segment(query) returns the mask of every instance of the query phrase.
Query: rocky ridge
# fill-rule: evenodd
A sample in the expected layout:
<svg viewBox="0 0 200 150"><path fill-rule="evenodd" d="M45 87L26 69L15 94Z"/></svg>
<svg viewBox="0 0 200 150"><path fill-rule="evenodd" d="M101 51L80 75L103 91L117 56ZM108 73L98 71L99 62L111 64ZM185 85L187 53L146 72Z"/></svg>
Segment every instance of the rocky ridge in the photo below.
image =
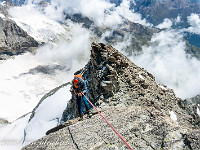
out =
<svg viewBox="0 0 200 150"><path fill-rule="evenodd" d="M2 15L0 17L0 59L5 59L9 57L10 56L16 55L29 51L33 51L37 48L39 44L38 43L35 39L30 36L20 27L12 20L8 18L8 14L7 10L8 8L13 6L12 3L6 2L5 3L5 4L0 6L0 13L2 13Z"/></svg>
<svg viewBox="0 0 200 150"><path fill-rule="evenodd" d="M150 73L143 69L137 66L126 57L120 53L112 47L104 44L97 44L93 43L92 46L91 56L91 60L83 72L86 78L89 82L88 86L90 91L91 99L95 100L94 102L102 106L127 106L132 105L153 106L157 109L164 111L169 115L169 111L174 111L180 120L179 124L180 123L186 123L186 121L189 125L192 121L190 117L188 119L182 114L186 114L184 109L187 108L182 101L182 99L176 97L172 89L168 89L165 85L158 84L155 80L154 76ZM194 125L199 127L198 123L194 123ZM185 118L181 120L180 118Z"/></svg>
<svg viewBox="0 0 200 150"><path fill-rule="evenodd" d="M86 67L76 73L83 73L84 77L88 82L88 94L90 99L98 108L108 120L133 148L134 149L200 149L200 118L195 110L190 107L185 105L180 98L177 98L172 90L163 85L156 83L152 74L137 66L126 57L120 53L113 47L102 43L92 43L91 58ZM122 142L102 119L99 115L95 115L91 118L80 122L69 120L63 124L67 124L63 128L56 132L54 132L23 148L24 149L127 149ZM73 119L74 109L74 102L72 99L68 104L63 116L68 117L67 119ZM171 117L173 113L175 116Z"/></svg>
<svg viewBox="0 0 200 150"><path fill-rule="evenodd" d="M184 100L184 103L188 105L196 105L200 104L200 95L198 95L192 98L189 98Z"/></svg>
<svg viewBox="0 0 200 150"><path fill-rule="evenodd" d="M33 51L37 46L38 48L38 42L36 41L30 36L12 20L0 18L0 39L0 55L1 55L5 54L9 56L16 55L23 53L27 51Z"/></svg>

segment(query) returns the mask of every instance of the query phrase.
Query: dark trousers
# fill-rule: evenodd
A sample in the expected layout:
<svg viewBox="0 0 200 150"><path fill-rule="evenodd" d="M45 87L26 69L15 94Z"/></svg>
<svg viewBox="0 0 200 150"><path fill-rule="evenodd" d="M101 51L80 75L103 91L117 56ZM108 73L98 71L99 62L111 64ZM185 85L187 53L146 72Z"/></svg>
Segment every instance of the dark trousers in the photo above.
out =
<svg viewBox="0 0 200 150"><path fill-rule="evenodd" d="M86 107L86 111L88 111L89 110L89 105L87 99L85 98L85 96L87 97L87 93L84 93L84 95L81 96L79 96L78 95L76 96L76 103L77 103L78 111L81 116L83 114L83 111L82 111L82 99L84 104L85 104L85 107ZM85 95L85 96L84 95Z"/></svg>

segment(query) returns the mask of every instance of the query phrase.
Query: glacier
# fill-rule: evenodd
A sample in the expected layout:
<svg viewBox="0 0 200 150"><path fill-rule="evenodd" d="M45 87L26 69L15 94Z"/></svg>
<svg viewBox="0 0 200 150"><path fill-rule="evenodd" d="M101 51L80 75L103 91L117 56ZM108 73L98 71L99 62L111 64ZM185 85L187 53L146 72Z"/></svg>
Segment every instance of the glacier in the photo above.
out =
<svg viewBox="0 0 200 150"><path fill-rule="evenodd" d="M63 20L63 12L70 13L75 13L79 12L90 18L94 19L97 26L107 26L111 28L116 28L118 24L122 23L121 16L129 18L131 21L143 24L149 26L153 26L140 17L141 15L129 10L129 0L124 0L120 6L116 7L105 1L95 0L100 4L98 8L86 11L84 5L89 1L85 0L79 4L79 0L75 0L70 6L68 2L58 0L57 2L53 2L43 11L35 4L30 3L26 5L18 6L14 7L9 10L10 18L13 20L29 34L41 43L46 44L38 48L36 54L28 53L14 57L11 59L0 61L0 71L1 69L0 80L1 84L0 89L0 94L1 98L0 105L0 117L12 122L8 124L0 126L0 144L0 149L19 149L33 141L44 136L46 131L59 123L63 111L66 106L67 102L71 97L69 90L69 85L61 89L53 95L45 99L41 105L37 110L35 116L29 122L31 112L43 96L51 90L67 82L71 81L74 72L84 67L89 59L91 40L104 41L105 38L97 39L90 30L82 27L81 24L74 23L70 20ZM189 57L184 53L185 45L180 35L175 33L171 30L167 30L153 36L150 47L143 47L143 54L136 57L129 56L129 58L155 75L161 83L163 83L174 89L178 96L191 97L199 92L199 85L196 85L200 80L198 67L200 69L199 60ZM54 70L48 74L36 70L38 66L54 66L59 65L61 69ZM122 49L129 44L127 39L132 38L131 35L127 35L126 39L120 43L116 43L116 48L121 50L121 52L127 55ZM175 69L172 70L173 63L169 63L170 59L174 60L177 56L184 59L177 59ZM156 70L162 66L165 73ZM185 69L176 69L181 67L184 63ZM163 53L158 50L163 50L164 47L167 50ZM190 93L188 86L192 88L193 93ZM165 38L170 42L164 44ZM103 13L107 11L111 11L106 15ZM151 57L156 55L156 60ZM54 11L55 6L57 6L57 10ZM184 78L180 76L184 73ZM104 25L100 24L105 21ZM37 71L32 73L31 70ZM66 8L70 8L66 12ZM96 13L98 9L100 13ZM112 17L116 19L112 21ZM171 73L171 76L166 72ZM59 5L63 3L65 5ZM178 48L178 54L176 53ZM134 17L135 19L130 19Z"/></svg>

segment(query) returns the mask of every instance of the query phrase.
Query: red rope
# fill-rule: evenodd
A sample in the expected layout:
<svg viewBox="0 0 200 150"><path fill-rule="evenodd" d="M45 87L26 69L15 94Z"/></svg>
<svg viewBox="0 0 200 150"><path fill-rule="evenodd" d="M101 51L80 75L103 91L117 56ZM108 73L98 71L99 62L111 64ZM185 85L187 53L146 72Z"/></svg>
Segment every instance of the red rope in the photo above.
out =
<svg viewBox="0 0 200 150"><path fill-rule="evenodd" d="M84 94L83 94L88 101L94 108L98 113L104 120L105 122L106 120L106 122L112 129L119 137L130 150L133 150L133 148L131 148L131 147L123 138L115 129L107 120L98 110L89 100Z"/></svg>

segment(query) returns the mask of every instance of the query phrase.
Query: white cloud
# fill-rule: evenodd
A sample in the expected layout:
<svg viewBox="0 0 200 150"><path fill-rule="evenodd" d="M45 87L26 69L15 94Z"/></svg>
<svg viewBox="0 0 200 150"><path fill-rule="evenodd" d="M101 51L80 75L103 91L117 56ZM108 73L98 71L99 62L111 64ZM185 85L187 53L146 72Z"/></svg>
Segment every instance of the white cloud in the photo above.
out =
<svg viewBox="0 0 200 150"><path fill-rule="evenodd" d="M1 72L0 77L1 86L0 84L0 94L1 98L0 105L1 106L0 113L0 118L4 118L10 121L12 121L26 113L31 111L43 95L52 89L58 86L67 82L70 82L73 77L73 73L78 70L84 67L89 59L90 51L90 33L85 29L81 28L81 26L72 24L71 35L68 42L64 42L55 46L51 46L47 45L42 47L38 49L35 55L28 53L20 56L16 56L15 59L9 59L5 61L1 61L0 68ZM56 64L57 65L63 66L63 70L57 70L52 74L44 74L37 72L34 74L29 73L30 70L35 68L39 66L51 66Z"/></svg>
<svg viewBox="0 0 200 150"><path fill-rule="evenodd" d="M83 5L80 6L82 6L80 10L83 15L88 16L88 17L93 19L97 26L102 25L102 24L104 21L104 16L105 10L109 9L114 6L113 5L107 2L98 0L86 0L79 2Z"/></svg>
<svg viewBox="0 0 200 150"><path fill-rule="evenodd" d="M185 42L181 39L184 37L174 30L170 30L168 31L163 31L159 33L155 34L151 40L149 47L143 47L143 53L140 55L133 58L133 62L142 67L146 69L150 72L155 76L157 81L166 85L170 88L174 89L177 96L183 98L189 98L195 96L199 94L200 84L196 84L200 82L200 62L196 58L192 58L184 52L186 48Z"/></svg>
<svg viewBox="0 0 200 150"><path fill-rule="evenodd" d="M191 26L185 30L187 31L198 34L200 34L200 19L199 14L194 14L192 13L191 15L187 17L188 21L188 22Z"/></svg>
<svg viewBox="0 0 200 150"><path fill-rule="evenodd" d="M116 7L107 0L75 0L71 1L67 0L58 0L56 1L51 1L51 4L47 6L44 10L44 12L48 17L53 19L56 20L60 20L64 17L63 12L65 12L69 14L81 13L83 15L88 17L94 21L95 25L100 26L105 26L103 25L110 27L114 25L118 25L118 24L122 23L122 16L128 19L133 22L148 26L153 26L144 19L142 19L141 15L137 13L136 13L132 10L130 10L130 4L131 0L123 0L120 6Z"/></svg>
<svg viewBox="0 0 200 150"><path fill-rule="evenodd" d="M72 63L73 61L77 60L77 62L83 63L83 62L88 60L89 59L90 51L89 52L90 46L90 32L86 29L82 28L81 25L70 23L69 24L70 32L68 32L68 40L70 41L66 41L61 43L56 46L53 46L47 45L38 49L36 55L36 57L41 61L43 61L48 64L50 63L54 63L59 64L64 66L68 65L69 67L68 63Z"/></svg>
<svg viewBox="0 0 200 150"><path fill-rule="evenodd" d="M124 23L123 22L121 15L120 17L119 14L118 15L116 11L112 11L114 12L110 12L110 13L105 15L105 17L103 21L103 25L107 26L105 27L110 27L114 28L116 25Z"/></svg>
<svg viewBox="0 0 200 150"><path fill-rule="evenodd" d="M181 22L181 18L178 14L177 18L175 18L174 23L177 24Z"/></svg>
<svg viewBox="0 0 200 150"><path fill-rule="evenodd" d="M50 5L48 5L44 8L43 12L44 10L45 15L54 20L58 20L60 21L64 19L64 11L66 7L67 3L67 1L59 0L55 0L57 1L52 0Z"/></svg>
<svg viewBox="0 0 200 150"><path fill-rule="evenodd" d="M6 17L1 13L0 14L0 18L2 18L2 19Z"/></svg>
<svg viewBox="0 0 200 150"><path fill-rule="evenodd" d="M44 46L37 49L36 54L32 55L28 53L24 55L20 56L16 56L15 59L10 59L1 63L0 68L2 72L0 76L1 80L0 92L1 98L5 101L0 101L2 107L1 107L0 111L1 117L5 118L11 121L28 112L32 110L39 100L40 100L41 96L51 89L59 85L71 80L73 73L81 68L86 64L89 59L90 51L90 32L86 29L82 28L81 25L75 24L69 21L66 22L67 24L65 28L55 21L49 18L40 12L32 5L25 5L21 7L15 7L10 9L10 13L20 26L24 29L30 34L38 40L43 41L48 43L53 41L54 45L50 44ZM54 64L60 65L65 67L64 70L60 70L56 71L54 75L45 75L40 73L32 74L23 74L40 65L47 66L56 65ZM27 106L24 108L25 104Z"/></svg>
<svg viewBox="0 0 200 150"><path fill-rule="evenodd" d="M162 29L165 29L168 28L166 29L171 28L172 24L173 24L171 20L167 18L165 18L163 22L163 23L160 24L155 27Z"/></svg>
<svg viewBox="0 0 200 150"><path fill-rule="evenodd" d="M137 23L147 26L152 26L151 24L146 21L146 19L142 19L141 14L136 13L132 10L130 10L130 2L132 1L128 0L123 0L121 4L116 9L117 14L126 18L131 21L135 23Z"/></svg>
<svg viewBox="0 0 200 150"><path fill-rule="evenodd" d="M171 29L172 25L175 25L181 22L181 18L178 14L177 18L173 19L165 18L163 21L163 22L156 26L157 28L162 29Z"/></svg>
<svg viewBox="0 0 200 150"><path fill-rule="evenodd" d="M4 6L6 3L6 1L2 1L4 2L0 2L0 5Z"/></svg>
<svg viewBox="0 0 200 150"><path fill-rule="evenodd" d="M125 34L125 38L124 36L123 41L115 43L114 47L120 51L123 51L121 52L125 53L126 48L130 46L132 43L131 44L132 40L132 35L130 34Z"/></svg>
<svg viewBox="0 0 200 150"><path fill-rule="evenodd" d="M56 1L52 1L50 6L48 6L45 10L46 14L51 15L51 14L54 15L62 14L65 10L65 12L70 14L79 13L92 19L93 19L96 25L101 26L104 20L104 12L109 9L113 7L114 7L114 5L104 0L76 0L70 1L62 0L58 0Z"/></svg>

